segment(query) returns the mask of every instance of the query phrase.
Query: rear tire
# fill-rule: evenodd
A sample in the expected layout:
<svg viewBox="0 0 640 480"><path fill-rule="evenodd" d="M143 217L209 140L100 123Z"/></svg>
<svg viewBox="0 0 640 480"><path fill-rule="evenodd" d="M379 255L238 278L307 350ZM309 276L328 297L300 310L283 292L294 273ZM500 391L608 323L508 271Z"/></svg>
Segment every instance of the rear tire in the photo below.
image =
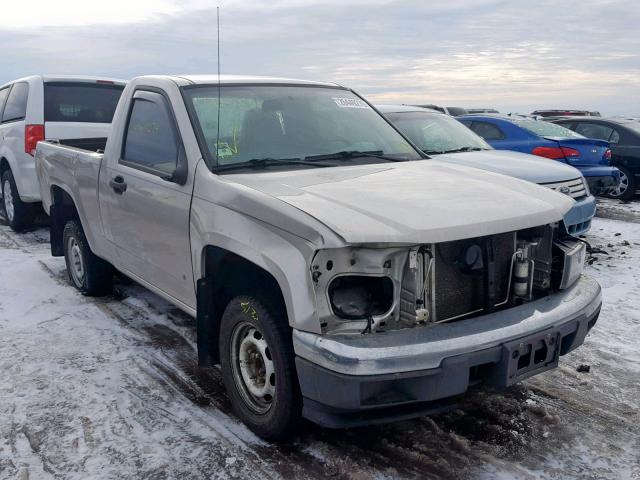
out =
<svg viewBox="0 0 640 480"><path fill-rule="evenodd" d="M13 174L10 170L6 170L2 176L2 203L3 213L7 223L15 232L21 232L26 230L33 226L36 210L35 206L29 203L23 202L20 198Z"/></svg>
<svg viewBox="0 0 640 480"><path fill-rule="evenodd" d="M617 167L620 172L620 184L615 188L610 189L608 192L608 197L627 201L633 198L637 189L637 184L635 175L625 167Z"/></svg>
<svg viewBox="0 0 640 480"><path fill-rule="evenodd" d="M297 378L290 330L285 313L252 296L238 296L231 300L227 306L221 320L219 340L221 370L225 386L233 408L240 419L256 434L268 440L281 440L287 438L295 429L301 416L301 398Z"/></svg>
<svg viewBox="0 0 640 480"><path fill-rule="evenodd" d="M111 293L113 278L113 268L109 263L95 255L91 250L79 221L71 220L66 223L63 233L63 241L65 261L70 283L84 295L91 296L97 296Z"/></svg>

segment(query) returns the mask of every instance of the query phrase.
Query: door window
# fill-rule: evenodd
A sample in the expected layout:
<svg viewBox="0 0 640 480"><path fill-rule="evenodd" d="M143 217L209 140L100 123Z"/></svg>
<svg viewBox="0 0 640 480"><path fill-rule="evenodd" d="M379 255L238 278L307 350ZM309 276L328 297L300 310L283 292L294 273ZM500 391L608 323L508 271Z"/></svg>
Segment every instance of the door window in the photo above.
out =
<svg viewBox="0 0 640 480"><path fill-rule="evenodd" d="M134 98L130 113L123 150L123 160L129 166L160 173L171 174L176 170L179 148L177 132L167 102L160 94L145 92L143 98Z"/></svg>
<svg viewBox="0 0 640 480"><path fill-rule="evenodd" d="M471 129L477 134L482 137L486 140L500 140L505 138L503 132L496 126L490 123L486 122L474 121L472 124Z"/></svg>
<svg viewBox="0 0 640 480"><path fill-rule="evenodd" d="M28 92L28 84L24 83L17 83L13 85L8 96L2 117L2 122L24 119L26 115Z"/></svg>

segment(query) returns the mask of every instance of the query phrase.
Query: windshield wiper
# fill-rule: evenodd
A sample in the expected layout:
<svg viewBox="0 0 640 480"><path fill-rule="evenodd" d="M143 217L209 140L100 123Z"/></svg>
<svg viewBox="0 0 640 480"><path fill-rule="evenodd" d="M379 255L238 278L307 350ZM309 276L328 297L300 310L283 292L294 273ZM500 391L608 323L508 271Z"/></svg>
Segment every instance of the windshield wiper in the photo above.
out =
<svg viewBox="0 0 640 480"><path fill-rule="evenodd" d="M469 152L474 151L481 151L486 150L485 148L477 147L461 147L461 148L446 150L441 152L439 152L444 154L451 153Z"/></svg>
<svg viewBox="0 0 640 480"><path fill-rule="evenodd" d="M316 167L331 167L336 165L328 164L321 164L319 163L306 161L300 158L294 157L296 158L258 158L232 164L220 165L213 168L213 172L223 172L244 169L264 169L277 166L300 165L304 165Z"/></svg>
<svg viewBox="0 0 640 480"><path fill-rule="evenodd" d="M373 151L364 151L351 150L347 151L342 151L329 154L307 156L303 159L306 161L333 160L361 158L372 157L394 162L400 162L408 160L390 157L383 154L383 151L379 150Z"/></svg>

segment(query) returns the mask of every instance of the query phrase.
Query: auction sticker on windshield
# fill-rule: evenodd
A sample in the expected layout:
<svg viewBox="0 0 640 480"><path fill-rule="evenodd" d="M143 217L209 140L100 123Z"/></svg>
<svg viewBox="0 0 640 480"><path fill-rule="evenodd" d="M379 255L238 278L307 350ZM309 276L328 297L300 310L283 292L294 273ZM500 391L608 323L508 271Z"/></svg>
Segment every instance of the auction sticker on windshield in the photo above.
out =
<svg viewBox="0 0 640 480"><path fill-rule="evenodd" d="M365 102L359 99L354 98L350 98L332 97L332 100L341 108L361 108L365 109L370 107Z"/></svg>

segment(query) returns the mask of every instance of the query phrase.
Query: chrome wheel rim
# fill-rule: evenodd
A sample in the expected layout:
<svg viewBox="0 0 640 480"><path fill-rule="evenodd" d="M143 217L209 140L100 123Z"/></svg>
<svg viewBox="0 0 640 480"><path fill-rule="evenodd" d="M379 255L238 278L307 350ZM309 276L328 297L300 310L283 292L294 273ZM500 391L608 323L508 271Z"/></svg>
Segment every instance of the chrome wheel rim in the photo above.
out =
<svg viewBox="0 0 640 480"><path fill-rule="evenodd" d="M612 188L610 191L610 196L618 197L624 195L629 187L629 179L627 175L620 169L620 181L617 187Z"/></svg>
<svg viewBox="0 0 640 480"><path fill-rule="evenodd" d="M248 322L242 322L234 328L231 339L231 361L234 381L240 393L245 404L254 412L258 414L264 414L268 412L275 400L275 368L267 342L261 332L252 324Z"/></svg>
<svg viewBox="0 0 640 480"><path fill-rule="evenodd" d="M84 279L85 272L82 253L75 237L70 237L68 240L67 247L69 262L69 266L74 283L78 286L82 286Z"/></svg>
<svg viewBox="0 0 640 480"><path fill-rule="evenodd" d="M14 204L12 192L9 180L5 180L3 187L3 195L4 207L7 218L9 222L13 221L14 217Z"/></svg>

